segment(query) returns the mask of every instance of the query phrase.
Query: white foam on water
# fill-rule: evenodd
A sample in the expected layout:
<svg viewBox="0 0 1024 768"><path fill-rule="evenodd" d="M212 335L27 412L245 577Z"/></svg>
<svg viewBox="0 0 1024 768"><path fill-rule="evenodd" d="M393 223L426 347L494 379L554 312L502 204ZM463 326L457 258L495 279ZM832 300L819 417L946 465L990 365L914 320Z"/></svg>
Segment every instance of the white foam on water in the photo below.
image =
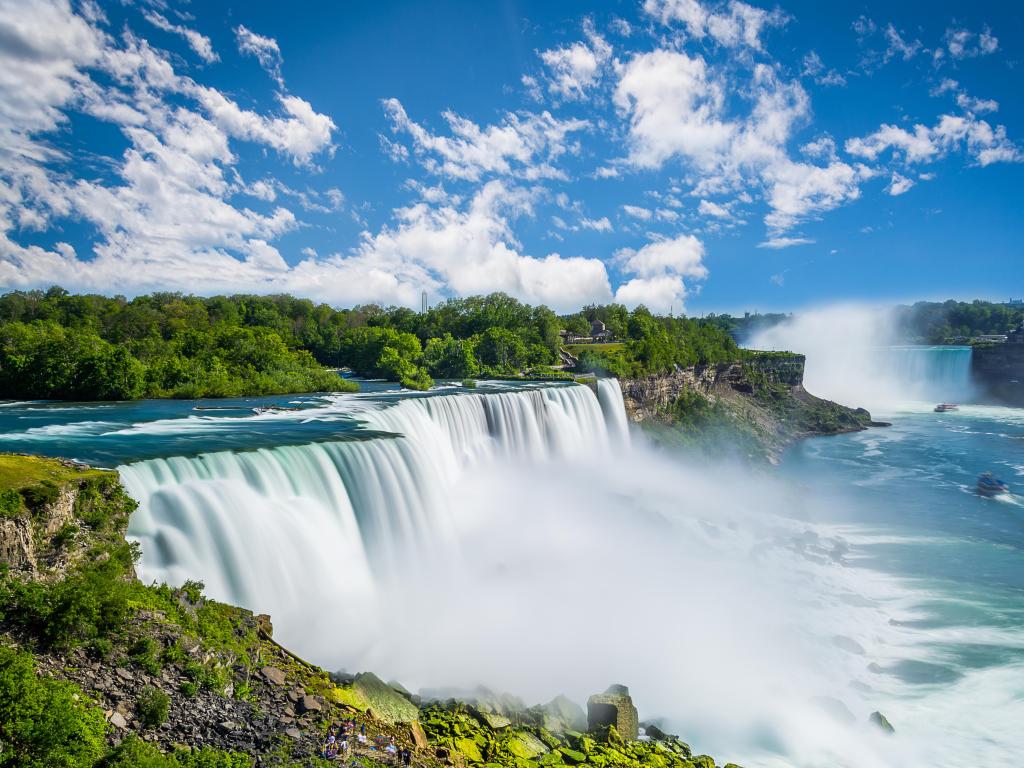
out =
<svg viewBox="0 0 1024 768"><path fill-rule="evenodd" d="M751 766L961 766L974 749L986 765L1003 765L1024 746L1019 729L1001 731L1024 698L1022 682L1000 672L968 672L951 684L911 685L885 669L907 662L949 666L936 642L1020 645L1020 635L1011 629L961 628L924 632L913 623L928 618L927 602L949 597L930 588L858 567L865 547L902 539L870 526L818 526L795 520L818 502L783 483L733 466L695 468L654 452L629 431L616 382L602 380L596 389L563 385L525 390L496 385L474 393L336 398L303 418L358 419L369 432L361 439L144 461L119 468L127 489L141 503L128 533L142 545L141 578L180 583L186 578L201 578L215 597L271 613L282 642L328 667L373 670L413 688L485 684L538 702L563 692L578 700L614 681L629 684L643 716L663 716L700 751ZM889 738L867 724L873 709L881 709L898 728ZM979 705L1002 704L996 716L966 703L973 695ZM849 709L852 723L836 716L836 707Z"/></svg>

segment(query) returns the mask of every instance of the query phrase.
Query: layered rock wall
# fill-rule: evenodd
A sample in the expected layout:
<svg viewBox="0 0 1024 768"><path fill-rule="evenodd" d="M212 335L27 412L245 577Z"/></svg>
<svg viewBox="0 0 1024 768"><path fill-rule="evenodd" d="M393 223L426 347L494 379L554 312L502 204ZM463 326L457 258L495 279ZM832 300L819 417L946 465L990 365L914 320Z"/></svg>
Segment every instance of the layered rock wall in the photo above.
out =
<svg viewBox="0 0 1024 768"><path fill-rule="evenodd" d="M971 366L972 378L984 396L1002 403L1017 407L1024 407L1024 343L1002 343L1004 344L980 345L973 348Z"/></svg>

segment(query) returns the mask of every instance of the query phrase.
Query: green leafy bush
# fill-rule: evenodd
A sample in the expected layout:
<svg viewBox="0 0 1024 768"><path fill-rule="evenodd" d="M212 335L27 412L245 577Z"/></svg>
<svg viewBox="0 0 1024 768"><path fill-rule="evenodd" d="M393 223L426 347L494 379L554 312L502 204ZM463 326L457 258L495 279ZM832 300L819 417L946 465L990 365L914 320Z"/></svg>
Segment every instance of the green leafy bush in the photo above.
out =
<svg viewBox="0 0 1024 768"><path fill-rule="evenodd" d="M136 705L137 712L143 725L149 728L156 728L166 722L168 714L170 701L169 696L158 688L147 686L140 693Z"/></svg>
<svg viewBox="0 0 1024 768"><path fill-rule="evenodd" d="M0 765L21 768L91 768L105 751L104 735L106 726L101 710L89 704L88 700L78 686L35 675L33 658L29 654L0 646Z"/></svg>
<svg viewBox="0 0 1024 768"><path fill-rule="evenodd" d="M102 764L102 768L251 768L252 760L249 756L239 753L228 752L207 747L191 750L178 750L166 755L153 746L132 735L115 748Z"/></svg>
<svg viewBox="0 0 1024 768"><path fill-rule="evenodd" d="M77 525L69 522L64 524L57 532L54 536L53 543L56 548L61 548L73 542L79 530Z"/></svg>
<svg viewBox="0 0 1024 768"><path fill-rule="evenodd" d="M133 661L151 675L159 674L162 667L161 662L161 649L159 643L154 639L150 637L142 637L135 641L129 649L129 654Z"/></svg>
<svg viewBox="0 0 1024 768"><path fill-rule="evenodd" d="M0 518L15 518L20 516L25 508L23 498L18 491L11 489L6 489L0 492Z"/></svg>
<svg viewBox="0 0 1024 768"><path fill-rule="evenodd" d="M126 543L106 553L104 558L91 561L70 572L61 580L54 582L23 582L7 574L0 581L0 604L4 604L6 619L34 633L44 645L68 647L83 641L105 636L120 630L129 614L129 597L131 586L127 579L132 560L132 549Z"/></svg>
<svg viewBox="0 0 1024 768"><path fill-rule="evenodd" d="M109 638L99 637L90 641L88 645L88 650L91 657L100 661L103 661L109 658L113 651L113 643Z"/></svg>

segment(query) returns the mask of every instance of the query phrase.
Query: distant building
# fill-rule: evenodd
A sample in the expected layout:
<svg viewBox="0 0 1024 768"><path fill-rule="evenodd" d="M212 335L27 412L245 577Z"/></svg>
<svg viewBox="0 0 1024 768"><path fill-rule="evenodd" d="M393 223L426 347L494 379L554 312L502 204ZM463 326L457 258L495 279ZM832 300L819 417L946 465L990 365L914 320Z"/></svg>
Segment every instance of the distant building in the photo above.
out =
<svg viewBox="0 0 1024 768"><path fill-rule="evenodd" d="M599 320L596 320L591 323L591 336L594 342L608 342L614 340L614 334L609 330L603 322Z"/></svg>
<svg viewBox="0 0 1024 768"><path fill-rule="evenodd" d="M1008 306L1024 306L1024 298L1010 298L1007 303Z"/></svg>

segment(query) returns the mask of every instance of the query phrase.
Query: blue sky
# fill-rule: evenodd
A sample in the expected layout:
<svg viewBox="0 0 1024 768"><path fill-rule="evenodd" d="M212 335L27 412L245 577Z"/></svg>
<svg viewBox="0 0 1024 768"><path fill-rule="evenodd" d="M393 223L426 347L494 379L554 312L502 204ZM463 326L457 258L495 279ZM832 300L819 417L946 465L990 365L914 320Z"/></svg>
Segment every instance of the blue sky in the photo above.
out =
<svg viewBox="0 0 1024 768"><path fill-rule="evenodd" d="M288 292L340 305L371 302L417 305L424 289L432 299L500 290L559 309L613 300L679 312L791 309L829 302L983 297L1001 299L1024 292L1022 195L1024 140L1020 77L1024 22L1006 3L721 3L678 0L575 2L67 2L60 0L0 0L0 286L7 289L49 286L131 295L154 290Z"/></svg>

